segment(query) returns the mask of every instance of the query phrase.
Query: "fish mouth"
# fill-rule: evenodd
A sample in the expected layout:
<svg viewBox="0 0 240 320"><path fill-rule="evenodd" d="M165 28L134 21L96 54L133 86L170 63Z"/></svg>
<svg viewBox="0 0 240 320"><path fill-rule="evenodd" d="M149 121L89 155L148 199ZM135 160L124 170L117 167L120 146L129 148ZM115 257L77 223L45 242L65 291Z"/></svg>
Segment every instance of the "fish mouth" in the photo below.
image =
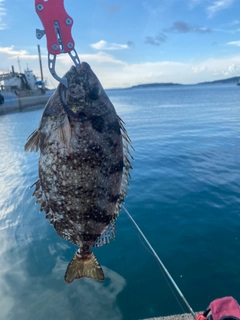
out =
<svg viewBox="0 0 240 320"><path fill-rule="evenodd" d="M74 65L73 68L75 67L79 73L80 72L82 71L85 72L92 68L90 66L87 62L82 61L84 62L81 62L80 67L80 69L77 69Z"/></svg>

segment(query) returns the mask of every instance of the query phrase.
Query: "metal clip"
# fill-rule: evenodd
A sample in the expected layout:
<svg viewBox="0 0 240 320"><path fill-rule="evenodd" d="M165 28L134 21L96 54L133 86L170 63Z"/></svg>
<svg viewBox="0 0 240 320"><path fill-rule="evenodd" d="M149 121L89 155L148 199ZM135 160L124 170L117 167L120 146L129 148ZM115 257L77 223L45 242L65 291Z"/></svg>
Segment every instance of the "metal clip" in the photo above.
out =
<svg viewBox="0 0 240 320"><path fill-rule="evenodd" d="M76 67L80 69L80 61L77 53L74 47L75 45L74 41L71 35L71 29L73 24L73 20L66 12L63 4L64 0L58 0L57 6L55 0L35 0L35 5L36 11L44 27L44 30L36 29L36 35L38 39L41 39L44 34L46 34L47 41L48 57L48 63L49 69L52 75L56 80L60 82L66 87L68 87L68 82L66 78L62 78L58 76L55 70L56 60L56 55L63 53L68 53Z"/></svg>

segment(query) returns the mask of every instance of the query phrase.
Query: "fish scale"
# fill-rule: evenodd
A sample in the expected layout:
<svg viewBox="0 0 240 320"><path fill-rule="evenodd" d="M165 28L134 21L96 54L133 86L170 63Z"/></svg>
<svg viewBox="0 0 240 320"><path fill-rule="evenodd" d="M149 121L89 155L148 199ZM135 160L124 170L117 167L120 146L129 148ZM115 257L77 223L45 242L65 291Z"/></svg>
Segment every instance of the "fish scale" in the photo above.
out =
<svg viewBox="0 0 240 320"><path fill-rule="evenodd" d="M77 278L88 277L103 281L104 276L101 266L91 251L91 247L97 247L109 243L115 236L116 227L115 223L125 197L131 166L129 159L131 155L128 148L131 144L122 120L118 117L114 108L96 76L87 63L83 62L80 71L73 66L65 75L70 85L66 89L61 83L45 107L39 126L29 137L25 146L25 151L40 151L38 167L39 179L35 184L35 190L33 194L36 198L36 203L40 204L40 211L46 211L46 217L54 227L58 235L80 247L66 269L65 280L68 284Z"/></svg>

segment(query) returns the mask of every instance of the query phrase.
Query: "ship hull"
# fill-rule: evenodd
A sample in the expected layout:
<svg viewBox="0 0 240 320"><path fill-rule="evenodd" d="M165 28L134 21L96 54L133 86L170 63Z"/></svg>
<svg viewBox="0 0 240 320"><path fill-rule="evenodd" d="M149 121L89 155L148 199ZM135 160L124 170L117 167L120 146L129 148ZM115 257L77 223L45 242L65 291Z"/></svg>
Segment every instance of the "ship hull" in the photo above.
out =
<svg viewBox="0 0 240 320"><path fill-rule="evenodd" d="M49 98L53 92L51 89L44 94L38 95L32 95L23 97L19 97L13 92L4 92L2 91L1 93L4 97L4 103L0 105L0 115L1 115L14 112L19 112L27 110L33 108L40 108L44 107Z"/></svg>

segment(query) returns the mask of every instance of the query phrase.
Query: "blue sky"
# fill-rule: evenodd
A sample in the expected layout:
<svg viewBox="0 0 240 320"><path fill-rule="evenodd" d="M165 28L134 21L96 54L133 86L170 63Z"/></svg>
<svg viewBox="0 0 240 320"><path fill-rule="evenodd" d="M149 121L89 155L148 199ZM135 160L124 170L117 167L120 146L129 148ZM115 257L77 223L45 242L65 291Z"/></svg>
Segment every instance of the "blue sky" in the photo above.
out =
<svg viewBox="0 0 240 320"><path fill-rule="evenodd" d="M231 77L240 75L240 0L75 0L64 0L65 8L74 21L72 33L80 60L88 62L105 88L124 87L143 83L162 82L173 82L189 84ZM40 76L37 48L37 43L41 46L44 74L50 87L57 84L48 71L47 61L46 38L36 39L35 28L42 28L41 22L35 11L34 0L0 0L0 72L7 72L13 64L19 72L18 56L22 71L28 66L36 75ZM56 71L62 76L72 64L69 55L65 54L57 57ZM55 2L59 0L47 0Z"/></svg>

